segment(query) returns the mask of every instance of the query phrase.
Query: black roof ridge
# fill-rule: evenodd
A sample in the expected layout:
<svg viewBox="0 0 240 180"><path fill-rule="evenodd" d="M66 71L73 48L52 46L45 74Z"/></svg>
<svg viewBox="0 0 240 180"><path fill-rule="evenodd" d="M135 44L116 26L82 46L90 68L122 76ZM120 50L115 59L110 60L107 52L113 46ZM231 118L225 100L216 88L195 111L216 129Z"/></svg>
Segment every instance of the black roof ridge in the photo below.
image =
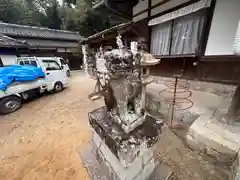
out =
<svg viewBox="0 0 240 180"><path fill-rule="evenodd" d="M69 31L65 30L61 30L46 28L46 27L30 26L26 25L14 24L10 23L0 22L0 25L4 25L8 26L17 27L28 28L40 30L46 30L56 32L62 32L66 33L75 34L81 36L78 32Z"/></svg>

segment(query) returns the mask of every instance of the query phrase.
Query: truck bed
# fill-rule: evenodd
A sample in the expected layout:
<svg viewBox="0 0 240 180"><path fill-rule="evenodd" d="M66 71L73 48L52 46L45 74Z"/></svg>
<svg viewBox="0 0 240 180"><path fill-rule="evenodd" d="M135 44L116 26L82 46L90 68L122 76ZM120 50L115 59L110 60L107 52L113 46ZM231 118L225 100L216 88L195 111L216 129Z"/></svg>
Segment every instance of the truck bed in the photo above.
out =
<svg viewBox="0 0 240 180"><path fill-rule="evenodd" d="M0 98L1 98L15 94L24 92L30 90L38 88L42 86L46 85L46 83L45 79L39 79L35 81L23 82L15 82L10 85L6 91L1 91L0 89Z"/></svg>

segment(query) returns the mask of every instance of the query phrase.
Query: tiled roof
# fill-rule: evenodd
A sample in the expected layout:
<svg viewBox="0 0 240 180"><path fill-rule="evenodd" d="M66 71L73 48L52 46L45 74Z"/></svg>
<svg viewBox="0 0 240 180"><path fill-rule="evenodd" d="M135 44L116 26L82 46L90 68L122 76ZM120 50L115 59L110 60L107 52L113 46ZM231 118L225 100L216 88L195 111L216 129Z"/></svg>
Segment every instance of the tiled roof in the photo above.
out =
<svg viewBox="0 0 240 180"><path fill-rule="evenodd" d="M78 42L77 41L75 42L64 41L54 40L37 39L31 39L25 38L24 40L26 41L30 48L40 47L45 48L78 48L79 46Z"/></svg>
<svg viewBox="0 0 240 180"><path fill-rule="evenodd" d="M0 47L13 47L11 46L18 47L28 47L28 44L26 42L17 40L9 37L2 34L0 34Z"/></svg>
<svg viewBox="0 0 240 180"><path fill-rule="evenodd" d="M45 28L39 27L27 26L19 25L15 24L3 23L0 22L0 33L9 36L36 38L40 38L65 40L71 40L80 41L85 38L82 37L82 36L75 32L58 30Z"/></svg>
<svg viewBox="0 0 240 180"><path fill-rule="evenodd" d="M16 39L0 34L0 47L23 47L28 48L26 47L33 48L38 48L36 47L43 48L78 48L79 46L79 45L78 41L74 42L66 41L55 40L39 39L30 39L26 38L22 39Z"/></svg>

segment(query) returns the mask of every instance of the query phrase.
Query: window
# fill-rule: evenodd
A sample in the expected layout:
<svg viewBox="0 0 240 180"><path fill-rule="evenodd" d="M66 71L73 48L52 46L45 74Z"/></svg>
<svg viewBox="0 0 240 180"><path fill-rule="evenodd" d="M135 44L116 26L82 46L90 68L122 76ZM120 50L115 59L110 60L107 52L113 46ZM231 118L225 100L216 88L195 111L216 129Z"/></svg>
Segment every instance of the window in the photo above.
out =
<svg viewBox="0 0 240 180"><path fill-rule="evenodd" d="M44 60L42 61L44 65L46 68L46 70L60 70L61 69L59 65L56 61L50 60Z"/></svg>
<svg viewBox="0 0 240 180"><path fill-rule="evenodd" d="M199 53L201 49L201 39L206 16L205 15L204 10L203 10L187 15L186 15L176 19L159 24L152 27L151 44L151 53L162 56L167 55L190 55Z"/></svg>
<svg viewBox="0 0 240 180"><path fill-rule="evenodd" d="M64 65L68 63L63 59L60 59L61 64Z"/></svg>
<svg viewBox="0 0 240 180"><path fill-rule="evenodd" d="M36 67L37 67L37 62L35 61L30 61L30 64Z"/></svg>
<svg viewBox="0 0 240 180"><path fill-rule="evenodd" d="M27 61L19 61L19 64L24 66L27 65L31 65L37 67L37 62L35 61L31 61L25 60Z"/></svg>
<svg viewBox="0 0 240 180"><path fill-rule="evenodd" d="M239 54L240 54L240 20L239 22L236 35L233 49L234 51L234 53Z"/></svg>
<svg viewBox="0 0 240 180"><path fill-rule="evenodd" d="M184 16L175 20L174 21L173 31L172 38L171 55L194 54L195 54L199 52L201 47L200 45L203 28L204 23L205 21L205 17L203 13L199 12L198 13L194 13L186 16Z"/></svg>
<svg viewBox="0 0 240 180"><path fill-rule="evenodd" d="M169 55L170 48L171 30L172 25L171 20L170 22L166 22L162 24L157 25L152 27L151 46L151 52L155 55Z"/></svg>

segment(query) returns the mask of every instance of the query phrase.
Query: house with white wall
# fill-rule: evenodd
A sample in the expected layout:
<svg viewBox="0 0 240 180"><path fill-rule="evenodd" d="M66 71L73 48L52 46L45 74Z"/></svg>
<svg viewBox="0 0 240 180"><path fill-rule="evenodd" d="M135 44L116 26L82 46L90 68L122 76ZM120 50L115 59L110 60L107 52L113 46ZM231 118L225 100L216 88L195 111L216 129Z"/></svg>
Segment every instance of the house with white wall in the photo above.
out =
<svg viewBox="0 0 240 180"><path fill-rule="evenodd" d="M132 19L134 24L139 24L138 30L142 32L142 36L146 39L150 52L156 57L162 59L161 63L153 69L153 72L161 76L171 76L174 74L180 74L185 78L209 81L238 84L240 80L238 72L240 71L239 67L240 59L238 55L240 50L240 24L240 0L139 0L137 4L133 7L133 17Z"/></svg>
<svg viewBox="0 0 240 180"><path fill-rule="evenodd" d="M130 46L127 40L132 41L144 38L148 46L148 51L157 58L161 58L161 63L152 68L152 73L161 76L171 76L175 74L180 74L183 78L234 84L239 84L240 80L239 71L240 73L240 58L239 54L240 44L239 32L240 10L240 0L139 0L135 0L131 7L132 16L129 20L128 27L122 26L115 28L116 34L124 30L123 38L128 30L132 36L127 38L125 45ZM101 36L91 36L91 38L86 38L86 42L92 44L96 44L96 39L105 45L109 42L109 30L100 31ZM116 0L102 0L92 6L94 8L116 4L120 2ZM128 3L131 1L121 0L121 4ZM112 31L113 28L108 29Z"/></svg>
<svg viewBox="0 0 240 180"><path fill-rule="evenodd" d="M224 0L202 0L198 1L190 0L143 0L133 7L133 19L134 23L148 19L148 23L144 25L149 31L149 37L145 37L148 39L150 47L150 52L157 56L162 57L169 56L167 57L180 56L184 57L191 56L225 56L234 55L234 45L237 32L237 28L240 20L240 0L232 0L228 1Z"/></svg>

